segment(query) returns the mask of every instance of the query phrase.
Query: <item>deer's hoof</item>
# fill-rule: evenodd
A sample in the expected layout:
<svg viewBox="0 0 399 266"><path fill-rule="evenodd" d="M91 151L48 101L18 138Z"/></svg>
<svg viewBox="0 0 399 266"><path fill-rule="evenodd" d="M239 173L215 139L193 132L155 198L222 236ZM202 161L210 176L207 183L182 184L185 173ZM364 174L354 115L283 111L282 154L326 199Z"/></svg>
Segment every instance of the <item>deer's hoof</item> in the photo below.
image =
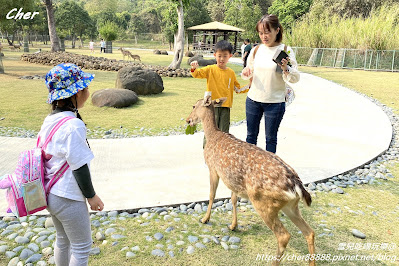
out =
<svg viewBox="0 0 399 266"><path fill-rule="evenodd" d="M228 227L231 231L235 231L237 227L238 226L229 225Z"/></svg>
<svg viewBox="0 0 399 266"><path fill-rule="evenodd" d="M207 224L209 221L209 219L204 221L201 220L204 220L200 218L199 221L200 223Z"/></svg>

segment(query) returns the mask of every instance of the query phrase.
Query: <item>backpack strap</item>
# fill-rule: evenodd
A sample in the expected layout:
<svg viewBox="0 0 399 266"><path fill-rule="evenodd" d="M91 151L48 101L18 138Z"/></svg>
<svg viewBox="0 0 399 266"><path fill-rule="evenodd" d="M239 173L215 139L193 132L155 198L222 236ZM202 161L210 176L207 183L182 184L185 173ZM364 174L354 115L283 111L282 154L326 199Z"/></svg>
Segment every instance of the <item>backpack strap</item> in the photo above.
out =
<svg viewBox="0 0 399 266"><path fill-rule="evenodd" d="M64 174L68 169L70 167L66 161L61 167L54 175L47 184L45 189L46 191L46 198L50 192L51 189L54 185ZM76 117L69 116L60 120L51 130L49 135L44 143L40 148L44 151L48 144L51 140L54 135L57 131L63 124L69 120L73 119ZM37 143L37 147L39 147L40 140L40 136Z"/></svg>
<svg viewBox="0 0 399 266"><path fill-rule="evenodd" d="M255 56L260 46L260 44L258 44L254 49L253 58L254 61L255 57ZM249 88L251 87L253 78L250 78L249 81L249 86L248 84Z"/></svg>
<svg viewBox="0 0 399 266"><path fill-rule="evenodd" d="M51 140L53 136L60 127L67 121L74 118L74 117L69 116L62 119L54 126L50 132L49 136L47 138L42 146L41 147L43 151L47 146L48 144ZM40 141L40 137L39 135L37 142L37 147L39 148Z"/></svg>
<svg viewBox="0 0 399 266"><path fill-rule="evenodd" d="M255 56L259 48L260 44L256 46L254 50L253 57L254 60L255 58Z"/></svg>
<svg viewBox="0 0 399 266"><path fill-rule="evenodd" d="M51 189L65 173L69 168L69 166L67 162L65 162L59 170L55 173L53 177L47 184L45 189L46 191L46 198L49 194Z"/></svg>

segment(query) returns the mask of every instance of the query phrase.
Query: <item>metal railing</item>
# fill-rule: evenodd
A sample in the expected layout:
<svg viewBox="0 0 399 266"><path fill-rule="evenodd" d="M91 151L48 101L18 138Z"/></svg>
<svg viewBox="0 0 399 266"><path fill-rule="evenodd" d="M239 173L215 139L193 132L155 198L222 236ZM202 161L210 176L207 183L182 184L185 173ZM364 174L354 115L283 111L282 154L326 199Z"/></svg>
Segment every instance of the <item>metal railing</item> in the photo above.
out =
<svg viewBox="0 0 399 266"><path fill-rule="evenodd" d="M367 50L339 48L317 48L293 47L298 64L309 66L318 66L339 68L360 69L364 70L387 71L399 71L399 50Z"/></svg>

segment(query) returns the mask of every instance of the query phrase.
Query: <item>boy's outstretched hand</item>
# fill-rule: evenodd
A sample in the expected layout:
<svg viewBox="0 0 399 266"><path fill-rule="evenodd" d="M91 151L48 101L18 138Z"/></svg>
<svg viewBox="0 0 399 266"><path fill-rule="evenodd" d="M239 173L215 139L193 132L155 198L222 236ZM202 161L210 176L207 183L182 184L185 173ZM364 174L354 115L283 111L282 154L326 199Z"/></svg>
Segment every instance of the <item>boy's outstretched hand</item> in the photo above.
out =
<svg viewBox="0 0 399 266"><path fill-rule="evenodd" d="M195 70L198 66L199 66L198 61L194 61L190 63L191 67L191 69Z"/></svg>

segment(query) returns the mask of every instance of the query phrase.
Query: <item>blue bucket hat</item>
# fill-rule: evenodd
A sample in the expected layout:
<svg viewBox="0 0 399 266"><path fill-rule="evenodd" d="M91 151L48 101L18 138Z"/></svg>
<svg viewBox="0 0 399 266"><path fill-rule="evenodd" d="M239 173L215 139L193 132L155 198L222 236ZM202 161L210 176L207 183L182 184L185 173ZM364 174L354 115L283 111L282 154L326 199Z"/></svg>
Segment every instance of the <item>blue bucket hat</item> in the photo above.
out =
<svg viewBox="0 0 399 266"><path fill-rule="evenodd" d="M49 91L47 102L50 104L54 101L68 98L76 94L80 91L87 87L94 78L94 74L86 73L82 71L79 67L71 63L63 63L54 67L46 74L45 81L47 87Z"/></svg>

